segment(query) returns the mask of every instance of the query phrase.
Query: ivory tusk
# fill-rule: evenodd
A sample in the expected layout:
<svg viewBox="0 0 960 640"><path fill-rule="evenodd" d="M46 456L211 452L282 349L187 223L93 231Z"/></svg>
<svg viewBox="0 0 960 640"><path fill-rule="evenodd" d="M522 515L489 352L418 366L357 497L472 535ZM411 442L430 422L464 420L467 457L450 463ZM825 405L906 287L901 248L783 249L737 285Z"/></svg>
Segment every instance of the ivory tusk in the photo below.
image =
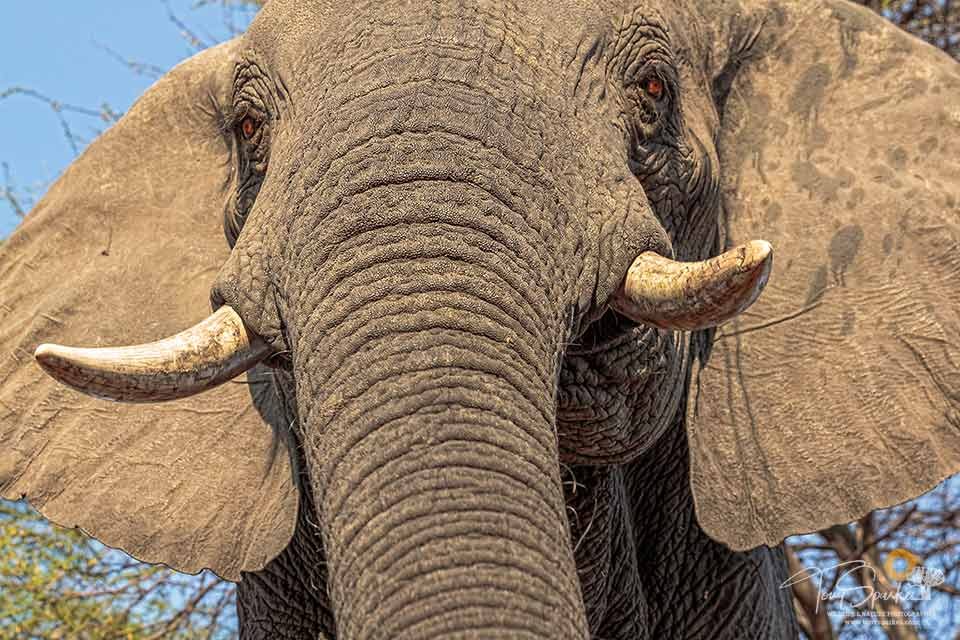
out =
<svg viewBox="0 0 960 640"><path fill-rule="evenodd" d="M735 317L756 301L766 284L772 267L772 246L764 240L755 240L720 255L701 262L678 262L652 252L647 252L639 256L630 267L621 290L611 299L611 306L618 312L636 322L655 326L663 329L692 331L717 326Z"/></svg>
<svg viewBox="0 0 960 640"><path fill-rule="evenodd" d="M39 345L34 356L46 373L64 384L89 395L120 402L158 402L191 396L219 385L247 371L270 353L269 346L247 329L239 315L230 306L224 306L196 325L167 339L143 345L109 348L77 348L48 344Z"/></svg>

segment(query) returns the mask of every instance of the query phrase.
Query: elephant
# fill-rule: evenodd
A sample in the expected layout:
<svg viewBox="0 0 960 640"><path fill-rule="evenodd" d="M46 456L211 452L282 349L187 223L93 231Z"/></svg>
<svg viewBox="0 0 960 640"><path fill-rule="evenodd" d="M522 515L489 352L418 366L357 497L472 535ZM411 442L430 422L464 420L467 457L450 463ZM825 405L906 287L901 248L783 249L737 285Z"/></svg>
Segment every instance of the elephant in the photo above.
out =
<svg viewBox="0 0 960 640"><path fill-rule="evenodd" d="M960 171L960 71L954 60L846 0L491 0L338 4L313 0L268 0L245 34L196 55L170 71L68 168L0 251L0 492L145 561L192 573L207 567L238 584L237 609L243 638L657 638L768 639L797 637L782 540L913 498L960 469Z"/></svg>

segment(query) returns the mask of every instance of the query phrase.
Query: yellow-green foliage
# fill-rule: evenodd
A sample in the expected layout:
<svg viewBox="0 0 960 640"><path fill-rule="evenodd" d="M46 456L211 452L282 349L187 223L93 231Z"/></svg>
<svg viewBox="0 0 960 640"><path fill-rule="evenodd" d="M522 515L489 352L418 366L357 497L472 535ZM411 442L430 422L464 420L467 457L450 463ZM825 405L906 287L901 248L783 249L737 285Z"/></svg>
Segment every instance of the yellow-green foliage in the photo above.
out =
<svg viewBox="0 0 960 640"><path fill-rule="evenodd" d="M186 576L162 567L142 564L120 552L108 549L78 531L54 527L24 504L0 501L0 639L122 639L137 640L157 638L228 638L234 636L236 627L232 585L219 581L214 575Z"/></svg>

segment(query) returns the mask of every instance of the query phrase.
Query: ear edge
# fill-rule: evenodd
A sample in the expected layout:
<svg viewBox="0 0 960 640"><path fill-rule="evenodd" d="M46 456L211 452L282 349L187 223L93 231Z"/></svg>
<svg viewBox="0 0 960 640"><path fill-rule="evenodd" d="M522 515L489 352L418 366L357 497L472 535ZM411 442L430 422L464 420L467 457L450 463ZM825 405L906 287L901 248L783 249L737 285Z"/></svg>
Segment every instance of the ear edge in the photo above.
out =
<svg viewBox="0 0 960 640"><path fill-rule="evenodd" d="M960 420L951 421L950 416L951 406L947 400L951 393L956 394L960 393L960 387L957 380L950 377L945 363L952 357L945 346L943 353L936 352L928 348L919 350L919 355L909 356L910 338L903 344L896 344L896 333L890 338L890 344L883 347L886 351L897 358L894 362L904 367L913 366L907 360L910 357L934 367L928 375L913 386L902 386L909 383L908 375L901 373L895 385L901 390L887 400L892 403L895 411L904 417L904 424L909 424L917 418L929 423L926 429L939 444L928 451L928 455L921 456L919 469L915 466L919 462L915 459L907 462L912 470L909 474L905 472L894 474L889 488L854 492L855 495L843 496L832 496L817 503L807 501L807 511L803 518L788 521L773 517L765 516L763 507L750 507L748 501L754 497L754 493L748 488L731 489L727 500L716 488L710 486L731 473L731 468L722 464L720 459L711 459L710 452L719 436L722 446L731 447L736 446L736 440L729 440L725 434L716 432L726 430L733 434L738 420L748 415L742 412L735 414L732 407L724 419L728 424L712 424L711 420L717 419L717 412L706 409L701 412L697 411L704 408L694 406L695 399L691 398L690 413L688 417L688 426L691 443L691 482L694 486L695 503L700 523L710 536L737 549L747 549L760 544L775 545L788 535L814 531L839 522L847 522L875 508L887 507L902 503L914 497L920 492L925 492L936 486L939 482L960 470L960 451L956 445L956 432L960 431ZM881 18L871 13L867 9L834 2L816 2L809 4L809 8L801 14L806 18L822 15L816 12L826 12L836 24L844 23L843 29L854 30L852 34L848 31L843 37L848 38L845 44L856 46L856 23L858 19L868 20L870 25L882 24L882 31L875 36L871 34L861 35L861 42L868 48L867 52L861 52L858 65L849 69L851 81L855 81L859 77L869 75L870 71L867 67L886 55L892 55L894 62L901 61L892 66L898 75L896 79L903 82L906 86L911 86L913 74L929 72L934 81L943 82L939 87L946 94L958 95L959 84L956 63L948 58L944 53L901 33ZM942 238L933 239L941 244L949 243L951 237L957 238L956 219L960 219L958 215L951 223L949 211L960 213L956 205L956 198L951 206L949 193L958 191L956 177L948 177L942 167L928 171L918 171L930 184L925 186L922 179L911 184L898 187L894 184L889 185L892 192L896 192L899 188L901 193L914 192L912 206L902 208L906 211L921 211L921 213L914 214L918 224L925 224L920 219L926 219L929 226L937 225L942 231ZM702 363L700 370L694 373L691 394L696 397L698 390L696 385L701 384L700 375L704 375L701 403L725 403L729 392L739 393L735 384L723 381L724 374L734 379L738 374L738 367L724 362L725 355L729 355L735 363L739 357L745 358L746 365L756 365L755 358L765 353L767 355L779 353L782 349L773 349L774 342L765 342L766 347L754 349L752 353L742 353L739 346L731 344L724 345L722 340L714 344L714 352L708 360ZM848 249L854 247L852 234L843 235L834 233L851 227L842 227L851 223L845 219L838 218L839 226L833 231L833 239L829 233L823 242L827 249L824 259L826 277L843 276L845 271L848 279L854 276L858 269L866 269L868 258L867 250L882 256L882 250L891 242L885 237L881 243L880 237L871 237L871 228L864 224L862 229L867 233L859 243L859 253L854 257L848 259ZM809 192L809 200L823 200L822 215L831 216L833 210L840 210L849 202L844 190L849 187L834 188L836 183L828 182L835 177L822 168L830 159L830 149L814 145L811 152L806 156L804 168L814 167L819 170L827 184L822 186L813 185ZM926 330L924 334L932 339L937 337L941 328L945 335L952 335L948 329L957 324L955 319L960 308L955 297L942 292L938 297L936 289L940 284L925 285L925 291L921 291L918 297L925 301L929 299L932 303L940 305L935 314L919 309L919 314L925 321L929 321L925 326ZM757 73L756 65L767 66L769 70L777 67L769 60L780 61L779 77L788 95L794 88L792 83L802 74L796 71L792 73L784 72L782 65L784 52L776 49L785 41L781 38L773 38L769 37L758 44L755 54L765 55L766 59L753 59L750 65L746 65L738 75L738 80L741 84L741 89L737 94L737 98L743 100L751 99L756 93L747 88L748 97L744 97L744 90L742 86L751 73ZM813 321L813 318L821 318L816 322L828 322L831 334L836 330L839 338L844 337L840 334L845 324L846 311L853 306L856 299L851 289L854 284L848 281L845 288L831 290L830 297L825 300L817 299L818 308L803 319ZM766 217L761 214L762 210L757 207L760 200L759 194L752 202L741 202L730 208L732 219L728 233L734 243L740 241L744 238L759 235L769 235L766 228L759 223ZM735 161L745 158L748 163L765 163L767 169L765 182L770 183L777 179L776 169L769 167L771 158L769 152L766 158L758 158L752 153L763 154L767 148L763 145L771 146L793 144L799 151L806 142L798 142L789 137L792 132L781 132L777 138L769 138L765 140L754 137L750 139L758 144L751 145L749 150L746 145L734 149ZM876 109L902 109L902 112L890 121L900 122L908 138L912 135L903 123L920 123L924 118L916 119L910 117L911 110L909 106L898 105L934 105L933 97L921 94L911 95L909 93L897 95L894 91L894 99L887 103L873 106L873 111L867 111L863 118L880 119L884 117ZM721 154L726 161L724 169L736 177L727 184L726 195L734 194L739 201L742 191L756 187L752 184L744 185L741 179L744 174L754 171L755 167L749 164L741 166L736 162L730 162L731 151L729 147L721 150ZM865 200L861 194L859 202L853 197L849 201L854 203L846 207L847 213L860 211L873 213L899 209L901 205L895 199L902 196L885 196L893 205L877 205L870 201L874 194L868 191ZM804 271L806 266L803 260L798 261L795 256L791 256L780 248L790 246L790 242L785 243L782 236L771 237L782 258L779 261L779 269L785 269L791 278L796 277L796 273ZM803 438L804 425L799 420L801 414L788 418L794 422L799 422L795 425L787 425L778 420L765 420L763 415L757 415L757 425L761 431L783 429L795 430L798 438ZM926 126L932 129L932 133L939 133L939 138L948 137L956 140L956 129L950 128L948 115L944 115L940 124L936 124L936 108L930 114ZM912 394L937 393L936 388L949 391L940 400L919 406L919 402L911 401L918 406L910 406L911 400L902 401L902 393L910 394L912 388ZM948 268L946 258L927 256L919 257L915 254L911 259L918 263L922 263L928 273L933 269L944 270ZM774 197L775 192L768 187L770 202L771 209L775 204L779 211L778 225L784 225L787 216L793 213L787 202ZM828 97L818 109L812 112L812 118L822 120L829 117L829 111L839 99L839 94L830 94L828 89ZM866 325L868 321L877 320L875 331L881 331L887 329L880 322L885 321L889 324L895 320L891 316L877 318L878 312L874 311L872 316L869 312L863 312L861 321ZM901 141L893 142L896 136L876 135L868 141L879 148L888 143L890 150ZM859 128L863 123L856 120L851 127L846 127L842 134L847 136L848 144L856 144ZM862 373L874 384L867 390L871 393L881 394L871 397L882 398L882 392L875 381L883 379L876 377L873 371ZM829 47L824 46L820 61L832 64L835 43L831 40ZM768 314L758 313L762 318L758 321L756 317L743 321L748 325L756 325L785 314ZM832 81L838 82L842 80L846 62L842 60L839 69L831 69L833 73ZM767 111L771 117L777 117L781 114L788 112L789 108L776 108L780 105L775 103ZM748 344L761 339L762 331L749 335L743 335L743 341ZM782 281L793 286L801 296L806 288L802 277L799 284ZM874 163L866 162L853 171L855 180L857 174L868 169ZM819 437L818 433L827 424L817 424L815 429L809 431L810 437ZM893 253L900 251L896 234L892 234ZM805 308L801 297L791 308L795 311ZM907 183L909 176L903 177L894 173L890 183L899 178L901 182ZM778 278L777 268L770 281L775 291ZM792 169L789 162L785 164L781 162L779 170L788 172ZM945 200L941 200L941 196L936 193L936 189L943 189L947 195ZM759 482L765 482L757 470L751 471ZM871 443L870 447L858 449L862 451L875 451L875 443ZM753 111L759 114L759 110L748 109L742 109L750 118ZM747 369L745 372L748 377L757 378L754 371ZM740 121L738 132L750 125ZM771 485L776 491L780 480L773 480ZM911 445L907 449L922 451L921 447ZM955 416L960 409L955 403L952 410ZM754 407L755 412L766 411L765 407ZM924 138L918 134L913 136L918 143ZM878 470L870 469L870 476L878 475ZM705 372L709 364L710 368L718 370L711 373ZM888 453L895 459L899 459L900 454ZM884 38L896 40L894 42L880 42ZM950 280L945 277L937 278L937 282ZM790 496L781 494L779 499L786 500ZM862 95L862 101L867 101L870 95ZM819 133L811 128L806 130L812 134ZM881 183L875 190L887 187ZM766 496L755 496L761 500L766 500ZM924 210L928 212L939 212L934 214L923 214ZM786 379L778 378L779 383L783 384ZM772 293L768 290L767 295L777 295L776 291ZM773 96L774 101L779 102L781 98ZM869 432L865 432L864 438L870 437ZM827 320L823 320L826 314L831 314ZM823 251L823 247L819 246L817 252ZM909 60L909 64L904 64L903 60ZM932 89L938 88L931 82ZM692 450L699 447L699 453ZM914 124L918 129L922 124ZM877 259L877 264L881 263L882 259ZM738 331L740 327L734 328L734 332ZM940 185L934 186L939 179ZM779 28L790 25L778 25ZM878 76L877 82L883 82ZM756 135L747 130L747 134ZM799 405L806 409L808 405ZM752 207L756 211L748 211ZM763 370L767 370L770 366L766 366ZM769 15L771 19L777 16ZM742 158L736 158L739 153ZM943 213L942 220L939 211ZM911 327L905 327L908 332ZM859 450L854 446L853 451ZM796 8L796 4L789 6ZM954 78L950 82L947 78ZM943 146L950 146L946 142ZM870 40L875 37L879 40ZM945 105L947 99L943 98ZM869 351L868 358L872 355ZM857 196L855 192L851 196ZM938 382L935 378L941 378ZM938 254L942 253L937 249ZM955 125L960 125L958 121Z"/></svg>

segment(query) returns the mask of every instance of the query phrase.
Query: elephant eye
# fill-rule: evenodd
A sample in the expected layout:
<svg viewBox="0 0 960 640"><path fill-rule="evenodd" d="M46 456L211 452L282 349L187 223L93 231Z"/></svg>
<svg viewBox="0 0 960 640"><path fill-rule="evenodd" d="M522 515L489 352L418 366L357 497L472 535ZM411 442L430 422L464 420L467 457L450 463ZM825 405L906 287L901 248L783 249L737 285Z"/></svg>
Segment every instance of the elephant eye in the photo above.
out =
<svg viewBox="0 0 960 640"><path fill-rule="evenodd" d="M261 124L256 119L251 116L247 116L240 122L240 131L245 139L250 140L257 132Z"/></svg>
<svg viewBox="0 0 960 640"><path fill-rule="evenodd" d="M224 227L229 245L234 246L265 179L269 161L270 147L271 120L268 115L257 111L248 105L243 104L236 108L242 115L235 116L233 130L237 141L235 161L236 176L235 181L235 191L227 203L224 218Z"/></svg>
<svg viewBox="0 0 960 640"><path fill-rule="evenodd" d="M664 94L664 83L658 76L649 76L642 82L644 90L649 96L655 100L660 100Z"/></svg>

